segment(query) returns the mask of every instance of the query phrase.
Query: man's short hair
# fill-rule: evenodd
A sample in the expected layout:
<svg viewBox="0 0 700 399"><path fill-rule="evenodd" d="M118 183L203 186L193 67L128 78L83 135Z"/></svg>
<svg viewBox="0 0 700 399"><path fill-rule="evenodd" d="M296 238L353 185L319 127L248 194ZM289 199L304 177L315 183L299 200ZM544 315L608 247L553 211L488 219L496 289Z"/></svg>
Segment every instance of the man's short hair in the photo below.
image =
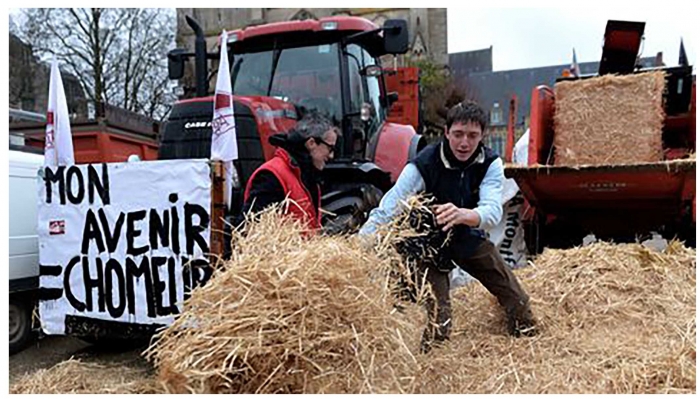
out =
<svg viewBox="0 0 700 399"><path fill-rule="evenodd" d="M446 123L447 131L455 123L467 124L469 122L478 123L482 129L482 133L484 133L488 122L488 117L486 112L474 101L468 101L459 103L451 108L447 114Z"/></svg>
<svg viewBox="0 0 700 399"><path fill-rule="evenodd" d="M339 136L339 130L329 119L318 112L307 112L297 123L295 127L292 130L291 135L297 136L295 138L301 141L305 141L310 138L319 139L323 139L323 135L330 130L334 130Z"/></svg>

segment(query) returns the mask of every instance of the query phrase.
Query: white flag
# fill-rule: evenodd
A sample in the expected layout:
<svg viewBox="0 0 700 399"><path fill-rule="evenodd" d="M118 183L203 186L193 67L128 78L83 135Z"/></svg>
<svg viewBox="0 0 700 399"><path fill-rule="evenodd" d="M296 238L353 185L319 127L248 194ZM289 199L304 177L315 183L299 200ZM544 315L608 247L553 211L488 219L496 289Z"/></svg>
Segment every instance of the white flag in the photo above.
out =
<svg viewBox="0 0 700 399"><path fill-rule="evenodd" d="M220 60L214 102L214 110L212 124L211 159L224 161L226 170L225 198L227 206L230 208L231 202L231 192L233 184L233 166L232 161L238 158L238 153L232 94L228 57L227 54L227 33L224 29L221 36L220 55Z"/></svg>
<svg viewBox="0 0 700 399"><path fill-rule="evenodd" d="M47 166L70 165L75 164L71 131L67 104L63 84L55 55L52 61L48 102L45 148L45 155L44 164Z"/></svg>

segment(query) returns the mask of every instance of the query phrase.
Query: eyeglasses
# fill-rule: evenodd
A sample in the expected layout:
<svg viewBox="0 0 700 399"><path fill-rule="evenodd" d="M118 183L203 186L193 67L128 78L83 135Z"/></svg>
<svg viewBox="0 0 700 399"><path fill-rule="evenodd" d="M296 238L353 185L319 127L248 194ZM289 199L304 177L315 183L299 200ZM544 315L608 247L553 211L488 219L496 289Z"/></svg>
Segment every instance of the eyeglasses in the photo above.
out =
<svg viewBox="0 0 700 399"><path fill-rule="evenodd" d="M324 144L328 149L330 154L333 154L335 149L335 146L331 144L320 138L315 138L315 141L319 144Z"/></svg>

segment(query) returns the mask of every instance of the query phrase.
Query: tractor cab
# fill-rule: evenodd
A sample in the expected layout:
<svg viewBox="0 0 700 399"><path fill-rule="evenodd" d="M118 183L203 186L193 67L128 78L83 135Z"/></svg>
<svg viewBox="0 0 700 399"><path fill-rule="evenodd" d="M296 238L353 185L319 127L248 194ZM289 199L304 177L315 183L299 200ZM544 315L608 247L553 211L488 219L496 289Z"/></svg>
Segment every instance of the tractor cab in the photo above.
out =
<svg viewBox="0 0 700 399"><path fill-rule="evenodd" d="M248 179L257 167L274 156L275 148L269 141L271 135L289 132L306 112L314 111L323 114L339 127L342 133L335 148L335 158L325 167L322 206L331 215L354 221L354 226L362 222L370 208L377 205L381 193L389 189L407 162L425 143L411 126L387 122L387 111L399 95L387 91L379 58L385 55L403 54L408 50L408 28L405 20L387 20L382 27L360 17L335 16L316 20L292 21L253 26L228 32L227 43L218 43L227 46L232 87L239 159L234 161L234 182L232 213L236 213L242 204L242 194ZM186 60L194 58L194 84L183 88L184 96L174 106L162 132L159 159L190 158L209 158L213 107L213 89L209 80L217 74L207 68L208 60L219 59L219 51L207 53L203 30L188 16L186 20L195 33L195 50L192 54L180 49L172 50L168 55L170 79L183 78Z"/></svg>
<svg viewBox="0 0 700 399"><path fill-rule="evenodd" d="M406 22L402 20L388 20L382 28L360 17L330 17L316 20L282 22L230 31L228 35L229 61L234 96L251 100L260 106L259 115L263 117L298 119L304 112L313 111L322 113L344 132L336 150L337 158L359 160L371 158L368 144L374 140L386 118L387 110L395 96L386 92L379 57L388 54L402 54L408 49L408 34ZM182 78L184 60L189 56L197 57L197 49L193 55L177 49L169 54L170 78ZM208 73L197 68L195 72L198 77L196 90L184 90L202 98L209 94L209 82L198 75ZM206 59L217 59L220 53L206 54ZM191 26L196 23L188 18Z"/></svg>

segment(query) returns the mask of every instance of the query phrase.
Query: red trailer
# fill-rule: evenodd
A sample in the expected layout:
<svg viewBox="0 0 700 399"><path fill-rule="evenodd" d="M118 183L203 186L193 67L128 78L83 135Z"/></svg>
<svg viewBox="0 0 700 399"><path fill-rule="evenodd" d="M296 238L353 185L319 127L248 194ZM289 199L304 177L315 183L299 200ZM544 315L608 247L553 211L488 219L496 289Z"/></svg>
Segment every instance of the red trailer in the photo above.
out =
<svg viewBox="0 0 700 399"><path fill-rule="evenodd" d="M529 151L529 164L526 168L508 164L505 171L506 176L515 179L530 206L524 221L530 253L537 253L545 247L566 247L580 244L583 236L593 233L597 238L630 241L656 230L669 238L676 236L685 240L688 245L695 246L695 120L696 116L695 81L691 66L682 65L677 67L663 68L667 75L667 92L665 100L666 116L662 136L665 156L662 162L626 165L582 166L555 166L553 149L554 129L552 124L556 100L552 89L545 86L537 87L532 91ZM600 73L637 73L645 70L626 71L616 70L624 53L630 54L633 63L639 48L639 40L627 47L610 39L615 28L626 29L626 38L635 37L630 32L629 25L616 25L616 21L609 21ZM610 55L614 44L616 54ZM641 32L637 31L637 39L641 39Z"/></svg>
<svg viewBox="0 0 700 399"><path fill-rule="evenodd" d="M130 155L137 155L142 160L156 160L158 156L158 135L159 125L151 119L125 111L109 107L105 117L97 119L71 121L71 130L72 134L75 160L76 164L110 162L125 162ZM11 126L12 130L24 132L25 145L44 150L45 124L31 123L18 123Z"/></svg>

